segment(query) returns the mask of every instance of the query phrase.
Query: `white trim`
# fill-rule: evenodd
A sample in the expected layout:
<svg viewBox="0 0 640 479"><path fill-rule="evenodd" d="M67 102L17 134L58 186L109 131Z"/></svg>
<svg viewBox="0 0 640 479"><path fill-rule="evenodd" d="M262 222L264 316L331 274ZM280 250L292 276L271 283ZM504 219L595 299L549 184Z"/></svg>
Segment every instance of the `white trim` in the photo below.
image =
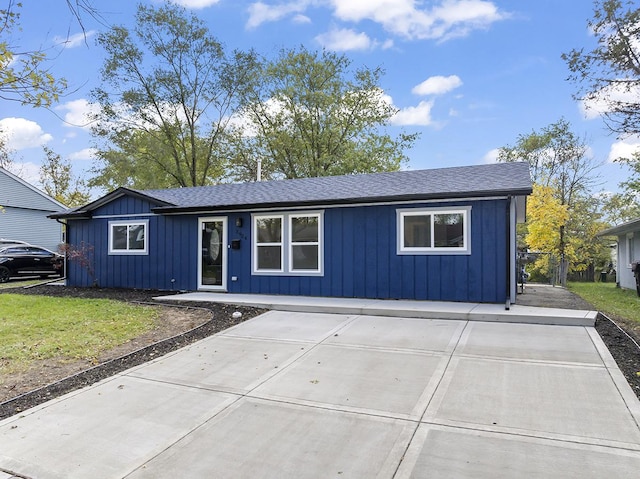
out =
<svg viewBox="0 0 640 479"><path fill-rule="evenodd" d="M149 255L149 240L148 236L149 230L149 220L133 220L129 221L108 221L108 255ZM144 229L144 233L143 240L144 248L139 250L129 249L129 229L127 228L127 249L115 249L113 246L113 228L117 226L132 226L134 225L143 225Z"/></svg>
<svg viewBox="0 0 640 479"><path fill-rule="evenodd" d="M228 222L226 216L217 216L215 217L202 217L198 218L198 239L197 272L197 283L198 290L220 291L225 292L227 291L228 260ZM202 253L203 249L202 240L202 231L204 223L208 223L209 222L222 222L223 236L222 234L221 248L222 260L221 258L222 268L222 285L206 285L202 283Z"/></svg>
<svg viewBox="0 0 640 479"><path fill-rule="evenodd" d="M322 272L323 260L323 247L322 243L323 231L323 216L321 212L316 213L306 212L287 214L288 228L288 242L287 247L288 257L288 270L291 274L300 275L312 275L321 274ZM316 242L293 242L293 228L292 223L294 218L309 218L312 217L317 218L318 222L318 237ZM306 270L302 269L294 269L293 262L294 258L293 251L293 246L299 246L301 245L305 245L309 246L314 245L318 247L318 255L317 259L318 265L317 269Z"/></svg>
<svg viewBox="0 0 640 479"><path fill-rule="evenodd" d="M471 234L471 206L464 206L462 207L418 208L396 209L397 239L397 255L471 255L471 246L470 242ZM463 219L463 247L437 247L434 245L435 221L434 216L445 214L461 214ZM431 226L430 246L422 247L411 247L405 246L404 231L404 218L412 216L430 216Z"/></svg>
<svg viewBox="0 0 640 479"><path fill-rule="evenodd" d="M283 214L276 215L251 215L252 239L252 274L275 274L284 272L284 239L285 219ZM280 219L280 242L258 243L258 232L257 223L258 219ZM280 247L280 269L259 269L258 264L258 248L261 247Z"/></svg>
<svg viewBox="0 0 640 479"><path fill-rule="evenodd" d="M626 257L627 268L632 269L632 264L635 260L636 252L635 254L634 233L632 232L626 234L626 253L627 259Z"/></svg>
<svg viewBox="0 0 640 479"><path fill-rule="evenodd" d="M320 210L312 210L285 212L281 210L276 214L251 214L252 236L252 275L295 276L324 276L324 211ZM318 270L294 270L292 262L292 236L291 219L297 217L311 217L318 217ZM272 270L258 269L257 264L258 259L257 252L258 247L256 221L259 218L281 218L281 243L259 243L263 246L281 246L281 270Z"/></svg>

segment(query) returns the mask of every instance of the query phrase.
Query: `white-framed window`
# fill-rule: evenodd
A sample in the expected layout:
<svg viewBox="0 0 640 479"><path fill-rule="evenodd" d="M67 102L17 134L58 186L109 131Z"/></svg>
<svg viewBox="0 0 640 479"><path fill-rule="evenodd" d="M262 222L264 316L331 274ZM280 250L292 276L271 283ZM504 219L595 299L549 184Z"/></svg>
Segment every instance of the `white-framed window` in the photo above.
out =
<svg viewBox="0 0 640 479"><path fill-rule="evenodd" d="M253 274L290 275L310 276L323 274L323 212L298 212L271 214L254 214L252 218L253 230L252 234L253 242Z"/></svg>
<svg viewBox="0 0 640 479"><path fill-rule="evenodd" d="M315 273L320 272L321 257L320 240L320 214L297 214L289 216L289 271L294 272L304 273L302 272Z"/></svg>
<svg viewBox="0 0 640 479"><path fill-rule="evenodd" d="M283 215L271 216L264 216L254 216L253 220L254 256L254 271L265 272L283 272Z"/></svg>
<svg viewBox="0 0 640 479"><path fill-rule="evenodd" d="M634 238L634 233L627 233L626 237L627 255L627 259L628 267L630 268L632 267L632 263L636 261L635 257Z"/></svg>
<svg viewBox="0 0 640 479"><path fill-rule="evenodd" d="M471 207L438 208L423 208L397 209L397 253L406 255L413 254L471 254L470 236L471 224Z"/></svg>
<svg viewBox="0 0 640 479"><path fill-rule="evenodd" d="M115 255L124 254L133 254L144 255L148 254L148 220L133 220L129 221L109 221L109 254Z"/></svg>

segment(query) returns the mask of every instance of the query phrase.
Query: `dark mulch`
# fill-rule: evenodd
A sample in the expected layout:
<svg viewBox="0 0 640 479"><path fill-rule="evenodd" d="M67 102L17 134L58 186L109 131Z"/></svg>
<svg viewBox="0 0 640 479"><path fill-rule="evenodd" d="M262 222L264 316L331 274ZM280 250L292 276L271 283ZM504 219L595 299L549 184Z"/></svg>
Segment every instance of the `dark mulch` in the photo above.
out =
<svg viewBox="0 0 640 479"><path fill-rule="evenodd" d="M640 349L638 345L640 341L632 330L626 329L624 324L618 325L605 316L599 314L597 318L595 327L600 336L607 347L630 386L640 400Z"/></svg>
<svg viewBox="0 0 640 479"><path fill-rule="evenodd" d="M72 391L95 383L123 371L149 361L240 323L265 312L265 309L216 303L184 302L172 302L170 304L192 308L203 308L211 312L211 319L202 325L178 335L161 340L149 346L139 349L76 374L44 387L21 395L0 404L0 420ZM104 298L132 302L153 303L157 305L164 305L151 298L162 295L167 295L167 292L144 290L136 290L89 288L75 288L46 285L27 289L11 290L12 293L52 296L69 296L85 298ZM237 311L243 314L240 318L233 318L232 314Z"/></svg>

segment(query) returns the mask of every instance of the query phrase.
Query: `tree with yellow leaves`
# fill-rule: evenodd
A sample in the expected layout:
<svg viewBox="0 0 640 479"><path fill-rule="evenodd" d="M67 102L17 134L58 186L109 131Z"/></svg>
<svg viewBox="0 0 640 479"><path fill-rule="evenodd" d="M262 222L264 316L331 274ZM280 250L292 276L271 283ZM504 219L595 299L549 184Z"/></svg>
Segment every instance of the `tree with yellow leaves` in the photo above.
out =
<svg viewBox="0 0 640 479"><path fill-rule="evenodd" d="M527 161L531 166L532 179L534 183L534 192L528 202L528 233L525 239L530 250L547 253L547 259L538 261L534 268L547 277L550 273L549 260L554 257L559 267L559 282L565 286L569 272L593 271L602 261L602 243L595 238L595 232L603 226L600 222L601 215L594 194L598 179L597 170L599 163L589 154L590 150L585 140L572 132L569 122L562 119L557 122L527 135L519 135L515 146L501 147L497 161Z"/></svg>

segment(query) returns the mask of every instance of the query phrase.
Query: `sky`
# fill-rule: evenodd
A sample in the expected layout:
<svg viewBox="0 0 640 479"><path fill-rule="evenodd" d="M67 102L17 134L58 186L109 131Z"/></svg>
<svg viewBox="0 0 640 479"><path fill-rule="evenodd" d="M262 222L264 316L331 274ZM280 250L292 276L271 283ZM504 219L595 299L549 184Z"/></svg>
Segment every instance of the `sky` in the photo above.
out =
<svg viewBox="0 0 640 479"><path fill-rule="evenodd" d="M418 132L421 136L406 154L410 158L404 169L419 169L494 163L498 148L515 144L519 136L537 131L563 118L570 122L573 132L585 139L595 162L601 163L599 191L619 192L619 183L629 177L628 169L611 161L640 147L640 138L618 139L607 131L595 107L590 109L572 98L578 87L566 80L570 72L560 55L576 48L592 48L595 40L587 28L587 20L593 16L593 3L589 0L313 0L178 0L180 4L193 11L228 50L254 50L270 58L284 48L304 47L335 51L352 59L352 66L382 67L385 71L380 85L399 111L388 128L389 133ZM71 90L50 109L37 109L0 99L0 125L21 176L37 186L39 182L39 167L44 157L42 146L46 146L70 161L75 174L86 177L92 165L93 141L84 114L88 111L90 91L100 85L100 70L105 55L95 41L98 33L116 25L132 27L137 3L131 0L90 0L100 14L98 19L83 13L84 33L63 0L22 0L20 29L11 40L23 50L44 49L51 55L50 72L66 78ZM144 4L161 5L157 0L142 0Z"/></svg>

